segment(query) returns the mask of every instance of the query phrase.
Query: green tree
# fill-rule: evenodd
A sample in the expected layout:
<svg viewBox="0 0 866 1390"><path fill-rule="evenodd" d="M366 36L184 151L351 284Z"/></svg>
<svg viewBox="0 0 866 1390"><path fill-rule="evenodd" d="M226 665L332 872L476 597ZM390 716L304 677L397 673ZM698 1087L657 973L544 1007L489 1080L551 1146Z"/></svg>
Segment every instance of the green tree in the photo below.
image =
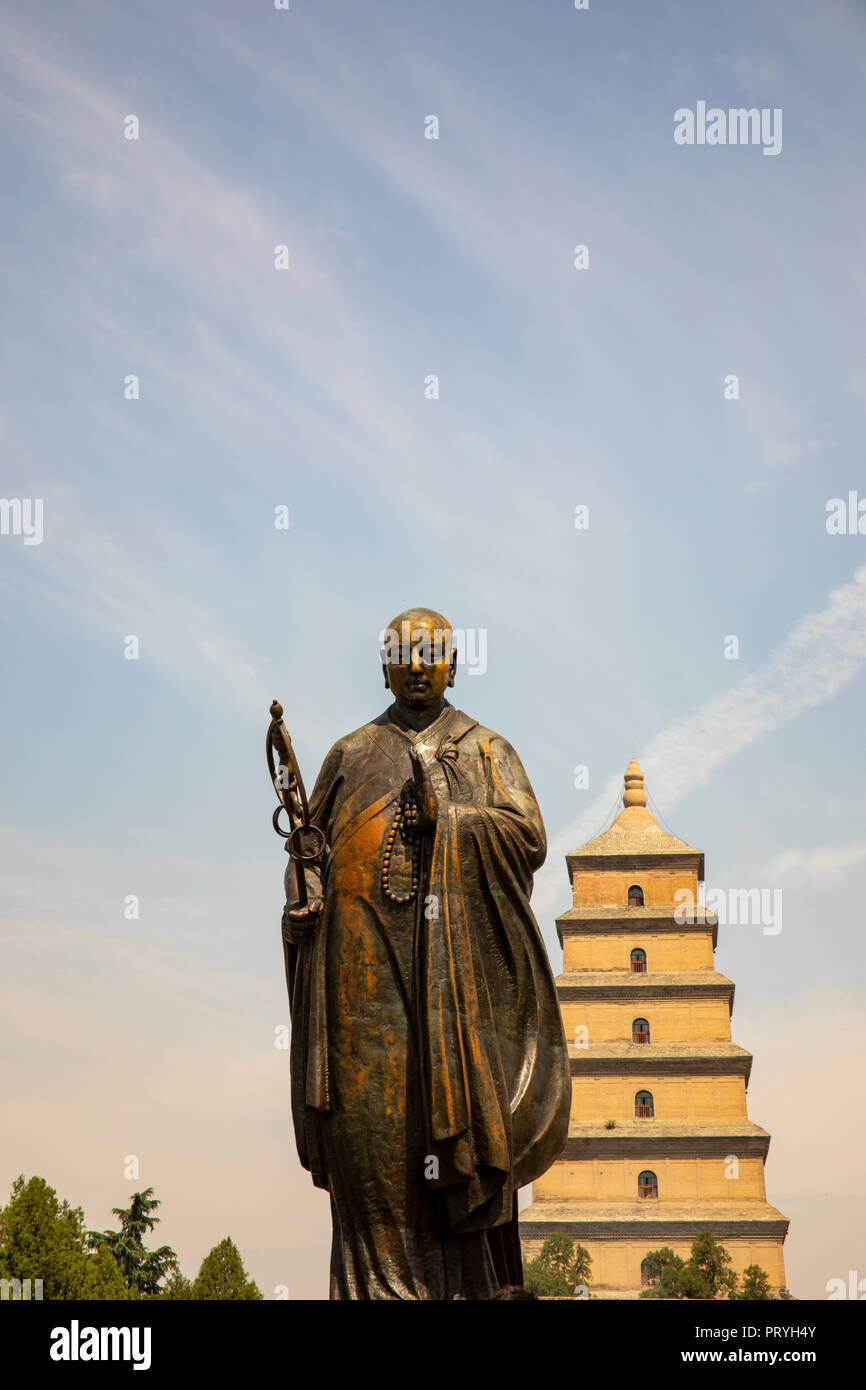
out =
<svg viewBox="0 0 866 1390"><path fill-rule="evenodd" d="M710 1290L709 1297L715 1299L734 1296L737 1280L736 1274L730 1269L731 1257L725 1248L716 1241L711 1231L707 1230L700 1233L694 1240L692 1244L689 1264L703 1273Z"/></svg>
<svg viewBox="0 0 866 1390"><path fill-rule="evenodd" d="M662 1299L679 1298L685 1296L682 1290L685 1261L669 1247L665 1247L648 1252L643 1263L643 1270L653 1282L641 1291L641 1298Z"/></svg>
<svg viewBox="0 0 866 1390"><path fill-rule="evenodd" d="M79 1208L72 1208L67 1201L58 1201L56 1192L43 1178L35 1176L26 1181L22 1174L14 1180L9 1203L0 1213L0 1278L42 1280L42 1297L47 1300L67 1300L79 1298L84 1284L87 1256L83 1211Z"/></svg>
<svg viewBox="0 0 866 1390"><path fill-rule="evenodd" d="M178 1270L170 1275L160 1296L161 1300L172 1301L190 1300L194 1298L193 1288L193 1281L186 1277Z"/></svg>
<svg viewBox="0 0 866 1390"><path fill-rule="evenodd" d="M704 1231L697 1236L692 1244L689 1261L685 1261L668 1247L648 1252L644 1262L645 1270L656 1282L642 1291L641 1297L667 1299L681 1298L694 1299L717 1299L736 1296L737 1275L730 1269L731 1256L715 1239L710 1231Z"/></svg>
<svg viewBox="0 0 866 1390"><path fill-rule="evenodd" d="M160 1219L153 1214L160 1203L153 1195L153 1187L132 1195L130 1209L113 1209L113 1214L120 1219L120 1231L88 1232L88 1241L92 1249L97 1250L104 1245L117 1262L127 1288L140 1297L157 1297L161 1294L162 1280L178 1269L177 1258L171 1247L164 1246L152 1251L143 1246L144 1235L153 1229Z"/></svg>
<svg viewBox="0 0 866 1390"><path fill-rule="evenodd" d="M709 1300L715 1297L712 1286L705 1271L690 1260L683 1265L675 1282L676 1297L691 1299Z"/></svg>
<svg viewBox="0 0 866 1390"><path fill-rule="evenodd" d="M762 1301L767 1301L771 1299L768 1274L758 1265L750 1265L743 1271L743 1283L740 1291L736 1296L739 1300Z"/></svg>
<svg viewBox="0 0 866 1390"><path fill-rule="evenodd" d="M199 1300L218 1301L261 1300L263 1296L254 1281L248 1278L239 1252L231 1239L226 1237L205 1256L192 1287L192 1298Z"/></svg>
<svg viewBox="0 0 866 1390"><path fill-rule="evenodd" d="M524 1272L524 1285L540 1296L572 1296L578 1285L588 1286L591 1272L591 1257L585 1247L578 1245L564 1233L556 1233L545 1240L538 1256L526 1265Z"/></svg>
<svg viewBox="0 0 866 1390"><path fill-rule="evenodd" d="M136 1297L127 1287L116 1260L104 1243L98 1250L87 1259L81 1295L82 1300L95 1301L129 1300Z"/></svg>

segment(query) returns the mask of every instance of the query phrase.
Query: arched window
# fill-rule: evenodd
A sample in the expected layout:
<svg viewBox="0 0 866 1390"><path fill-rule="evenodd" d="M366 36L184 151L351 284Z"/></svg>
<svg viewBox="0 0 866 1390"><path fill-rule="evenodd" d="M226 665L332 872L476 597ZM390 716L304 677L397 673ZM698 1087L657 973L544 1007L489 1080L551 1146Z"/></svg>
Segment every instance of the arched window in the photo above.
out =
<svg viewBox="0 0 866 1390"><path fill-rule="evenodd" d="M638 885L631 885L628 889L628 907L638 907L644 905L644 896L643 889Z"/></svg>
<svg viewBox="0 0 866 1390"><path fill-rule="evenodd" d="M647 1091L639 1091L635 1097L635 1118L654 1118L654 1102L652 1094Z"/></svg>
<svg viewBox="0 0 866 1390"><path fill-rule="evenodd" d="M638 1181L638 1197L642 1199L658 1199L658 1184L656 1175L650 1171L644 1171L639 1174Z"/></svg>
<svg viewBox="0 0 866 1390"><path fill-rule="evenodd" d="M640 1271L641 1277L641 1284L643 1287L658 1284L658 1276L651 1273L648 1260L646 1257L641 1263Z"/></svg>
<svg viewBox="0 0 866 1390"><path fill-rule="evenodd" d="M647 966L646 961L647 961L646 952L641 948L636 948L632 950L630 958L631 964L631 973L646 973Z"/></svg>
<svg viewBox="0 0 866 1390"><path fill-rule="evenodd" d="M648 1020L641 1018L633 1019L632 1030L632 1039L633 1043L646 1044L650 1043L650 1026Z"/></svg>

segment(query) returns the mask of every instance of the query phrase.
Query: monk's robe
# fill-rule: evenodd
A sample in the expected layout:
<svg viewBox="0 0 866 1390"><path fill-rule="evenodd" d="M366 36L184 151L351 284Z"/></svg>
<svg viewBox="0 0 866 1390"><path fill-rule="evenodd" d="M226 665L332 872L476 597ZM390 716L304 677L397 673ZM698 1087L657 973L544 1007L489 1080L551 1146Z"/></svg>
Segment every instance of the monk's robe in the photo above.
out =
<svg viewBox="0 0 866 1390"><path fill-rule="evenodd" d="M559 1155L566 1139L570 1106L569 1063L550 964L529 903L533 874L545 860L546 838L539 810L523 767L508 742L447 703L441 715L421 733L401 727L392 709L335 744L325 760L310 800L311 820L325 832L326 851L307 875L310 892L321 892L325 907L310 938L285 948L292 1021L291 1058L292 1110L299 1157L317 1185L330 1191L333 1225L330 1289L331 1299L416 1299L487 1298L501 1284L522 1282L516 1190L541 1175ZM417 890L409 901L395 903L383 887L383 862L402 787L412 774L408 748L414 745L429 769L440 807L435 830L420 836L416 862ZM391 841L389 889L397 897L412 892L412 849L399 832ZM293 864L285 875L289 906L297 899Z"/></svg>

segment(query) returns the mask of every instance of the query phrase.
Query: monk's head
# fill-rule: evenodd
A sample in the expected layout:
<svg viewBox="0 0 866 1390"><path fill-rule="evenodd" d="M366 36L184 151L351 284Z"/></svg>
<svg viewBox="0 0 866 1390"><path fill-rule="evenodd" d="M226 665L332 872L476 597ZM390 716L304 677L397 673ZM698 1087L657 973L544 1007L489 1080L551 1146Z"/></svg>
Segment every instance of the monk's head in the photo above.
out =
<svg viewBox="0 0 866 1390"><path fill-rule="evenodd" d="M382 639L382 664L385 683L399 704L416 713L421 713L441 702L447 687L453 686L458 654L453 649L452 627L440 613L425 608L411 608L397 615L384 631Z"/></svg>

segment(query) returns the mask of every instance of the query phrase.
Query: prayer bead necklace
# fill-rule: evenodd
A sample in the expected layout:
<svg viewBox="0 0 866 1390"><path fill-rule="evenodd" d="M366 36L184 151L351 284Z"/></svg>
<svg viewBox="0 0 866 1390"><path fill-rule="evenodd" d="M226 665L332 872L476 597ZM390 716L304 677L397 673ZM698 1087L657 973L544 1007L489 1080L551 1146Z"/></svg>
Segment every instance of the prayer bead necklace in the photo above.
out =
<svg viewBox="0 0 866 1390"><path fill-rule="evenodd" d="M396 904L404 904L412 900L417 894L419 882L420 843L418 833L418 809L415 801L407 800L399 804L385 843L381 875L382 888L386 897ZM392 850L398 833L401 833L404 841L411 849L411 887L408 893L400 894L392 891L390 885L390 865Z"/></svg>

